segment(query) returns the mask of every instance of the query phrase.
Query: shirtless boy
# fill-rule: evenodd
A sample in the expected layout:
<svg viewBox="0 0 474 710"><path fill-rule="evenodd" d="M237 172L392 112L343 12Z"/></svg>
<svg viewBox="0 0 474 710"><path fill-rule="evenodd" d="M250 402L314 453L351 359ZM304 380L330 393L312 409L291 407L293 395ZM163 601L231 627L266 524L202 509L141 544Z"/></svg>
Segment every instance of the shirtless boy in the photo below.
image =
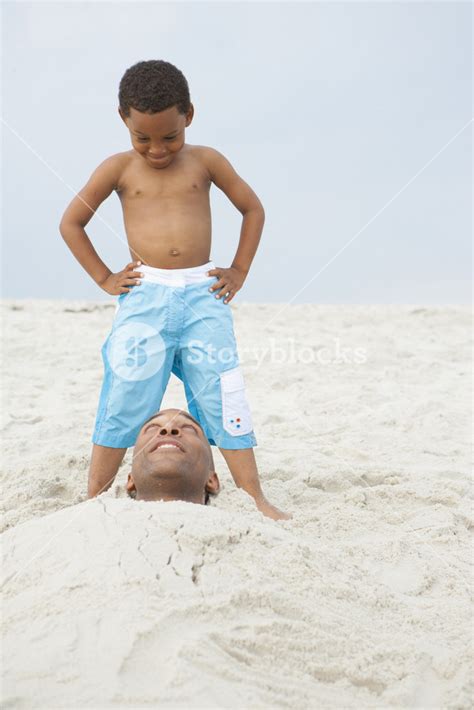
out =
<svg viewBox="0 0 474 710"><path fill-rule="evenodd" d="M274 519L292 517L272 505L265 497L260 484L253 448L256 442L234 335L232 313L228 305L243 285L256 252L264 224L264 210L258 197L222 154L213 148L185 143L185 129L191 124L194 112L187 82L180 70L164 60L148 60L133 65L124 73L119 86L119 113L131 136L132 150L112 155L101 163L64 212L60 226L61 235L79 263L105 292L118 297L112 329L102 347L104 376L93 434L88 493L91 498L111 486L128 447L134 446L144 421L159 409L171 372L183 381L189 411L200 424L210 444L219 448L237 485L253 497L260 512ZM84 229L99 206L115 189L121 202L127 239L132 261L123 270L113 274L98 255ZM223 191L243 216L239 245L229 268L218 267L210 260L211 234L210 189L212 182ZM164 450L162 456L177 455L171 450Z"/></svg>

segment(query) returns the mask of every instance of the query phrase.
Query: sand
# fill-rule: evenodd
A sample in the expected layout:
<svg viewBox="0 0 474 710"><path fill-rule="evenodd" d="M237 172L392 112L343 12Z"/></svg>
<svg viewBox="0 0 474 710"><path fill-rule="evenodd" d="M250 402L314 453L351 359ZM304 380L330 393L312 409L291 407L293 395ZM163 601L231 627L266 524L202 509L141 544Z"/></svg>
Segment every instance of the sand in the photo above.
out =
<svg viewBox="0 0 474 710"><path fill-rule="evenodd" d="M3 511L3 708L415 708L470 708L469 672L472 661L469 540L472 523L469 470L470 412L469 309L465 307L373 306L263 305L232 303L235 326L258 442L256 454L266 495L277 507L293 512L293 520L276 522L264 517L244 491L237 489L217 449L215 457L223 492L207 507L179 501L144 503L126 498L123 487L132 457L129 449L114 486L95 500L85 500L90 441L102 377L100 349L112 322L115 304L72 301L4 300ZM173 378L162 406L186 406L181 384Z"/></svg>

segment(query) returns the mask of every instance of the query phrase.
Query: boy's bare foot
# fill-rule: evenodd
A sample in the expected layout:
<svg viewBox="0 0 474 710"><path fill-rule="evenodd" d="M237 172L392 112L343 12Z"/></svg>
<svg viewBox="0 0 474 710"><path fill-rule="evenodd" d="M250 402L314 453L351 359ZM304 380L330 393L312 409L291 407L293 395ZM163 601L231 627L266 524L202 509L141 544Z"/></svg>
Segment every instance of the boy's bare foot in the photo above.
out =
<svg viewBox="0 0 474 710"><path fill-rule="evenodd" d="M266 516L274 520L283 519L291 519L293 518L292 514L285 513L273 505L263 496L255 499L257 508Z"/></svg>

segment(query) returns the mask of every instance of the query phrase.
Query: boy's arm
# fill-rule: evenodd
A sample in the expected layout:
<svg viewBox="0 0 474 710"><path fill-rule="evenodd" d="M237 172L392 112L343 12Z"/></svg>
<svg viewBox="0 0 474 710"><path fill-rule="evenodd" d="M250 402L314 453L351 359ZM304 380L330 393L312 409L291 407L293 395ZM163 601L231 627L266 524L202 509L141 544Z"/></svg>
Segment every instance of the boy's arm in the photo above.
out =
<svg viewBox="0 0 474 710"><path fill-rule="evenodd" d="M116 154L103 161L95 170L84 187L77 194L70 203L64 213L59 226L59 230L64 240L78 261L96 283L100 286L112 272L99 257L84 229L101 203L107 198L116 187L120 176L122 163L120 154Z"/></svg>
<svg viewBox="0 0 474 710"><path fill-rule="evenodd" d="M240 177L227 159L218 151L209 147L203 147L205 161L211 181L224 192L237 209L242 213L243 219L238 247L231 266L243 274L244 280L247 275L256 252L264 226L265 216L263 207L258 197L248 184Z"/></svg>

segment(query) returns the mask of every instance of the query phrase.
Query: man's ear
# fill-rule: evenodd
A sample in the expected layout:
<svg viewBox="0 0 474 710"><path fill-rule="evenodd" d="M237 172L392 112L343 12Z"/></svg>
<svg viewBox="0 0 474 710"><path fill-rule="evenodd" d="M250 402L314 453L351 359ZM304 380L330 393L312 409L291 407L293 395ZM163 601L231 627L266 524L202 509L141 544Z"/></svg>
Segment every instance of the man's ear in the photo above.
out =
<svg viewBox="0 0 474 710"><path fill-rule="evenodd" d="M126 490L129 495L134 494L136 494L136 489L134 481L131 473L129 473L127 478L126 489Z"/></svg>
<svg viewBox="0 0 474 710"><path fill-rule="evenodd" d="M126 121L121 109L119 105L118 110L119 114L121 118L125 124L126 126Z"/></svg>
<svg viewBox="0 0 474 710"><path fill-rule="evenodd" d="M210 473L205 485L205 490L210 493L216 495L220 492L220 483L216 472L214 471Z"/></svg>

